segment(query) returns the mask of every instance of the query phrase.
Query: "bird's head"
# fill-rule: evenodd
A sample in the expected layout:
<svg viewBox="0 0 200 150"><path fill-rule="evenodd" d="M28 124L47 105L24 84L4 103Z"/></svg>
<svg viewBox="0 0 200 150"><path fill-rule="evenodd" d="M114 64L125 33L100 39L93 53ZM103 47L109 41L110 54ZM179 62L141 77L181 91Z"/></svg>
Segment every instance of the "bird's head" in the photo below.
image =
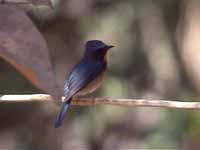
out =
<svg viewBox="0 0 200 150"><path fill-rule="evenodd" d="M86 48L85 53L85 57L99 60L103 60L105 56L107 53L107 51L113 47L115 46L109 45L108 45L102 42L103 41L95 40L90 40L92 41L87 41L85 46Z"/></svg>

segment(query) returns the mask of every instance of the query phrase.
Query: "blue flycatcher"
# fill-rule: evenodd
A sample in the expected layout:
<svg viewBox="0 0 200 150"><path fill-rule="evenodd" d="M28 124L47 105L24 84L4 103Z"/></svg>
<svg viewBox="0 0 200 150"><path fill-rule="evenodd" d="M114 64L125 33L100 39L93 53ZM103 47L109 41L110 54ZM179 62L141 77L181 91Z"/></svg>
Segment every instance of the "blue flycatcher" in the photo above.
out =
<svg viewBox="0 0 200 150"><path fill-rule="evenodd" d="M65 114L67 111L74 96L86 95L93 92L98 88L99 88L103 80L104 74L106 70L107 66L107 53L110 48L115 47L111 45L107 45L101 41L97 40L91 40L86 43L84 56L78 64L74 67L69 75L68 79L65 83L64 88L64 94L65 98L64 103L61 109L60 113L56 122L55 125L56 128L61 126L64 119Z"/></svg>

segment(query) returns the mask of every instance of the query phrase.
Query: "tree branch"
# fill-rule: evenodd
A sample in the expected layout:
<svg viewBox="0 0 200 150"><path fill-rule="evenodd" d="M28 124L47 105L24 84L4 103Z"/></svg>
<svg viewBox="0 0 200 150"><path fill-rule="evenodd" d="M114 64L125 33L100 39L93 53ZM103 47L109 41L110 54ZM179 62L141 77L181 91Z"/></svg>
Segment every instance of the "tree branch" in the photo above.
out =
<svg viewBox="0 0 200 150"><path fill-rule="evenodd" d="M15 4L24 5L28 4L37 5L46 5L52 7L52 3L51 0L36 0L38 1L32 0L0 0L0 4Z"/></svg>
<svg viewBox="0 0 200 150"><path fill-rule="evenodd" d="M200 110L200 102L184 102L183 100L181 101L164 100L142 99L122 99L102 98L80 98L76 99L76 98L72 101L72 105L86 106L101 105L115 105L127 107L159 107L177 109L189 109ZM51 96L50 95L42 94L32 94L28 95L1 95L0 98L0 103L3 102L53 102L53 100ZM62 101L64 98L63 96Z"/></svg>

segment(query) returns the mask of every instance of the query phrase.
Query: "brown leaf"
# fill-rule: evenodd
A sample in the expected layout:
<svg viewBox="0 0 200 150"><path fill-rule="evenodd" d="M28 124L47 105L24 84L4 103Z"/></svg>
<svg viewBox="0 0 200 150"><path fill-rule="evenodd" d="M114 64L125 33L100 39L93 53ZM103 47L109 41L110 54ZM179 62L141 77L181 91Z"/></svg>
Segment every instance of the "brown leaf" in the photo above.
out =
<svg viewBox="0 0 200 150"><path fill-rule="evenodd" d="M60 95L57 93L60 93L56 85L54 73L50 60L49 55L49 51L46 42L40 33L36 28L32 22L26 15L23 11L14 6L0 5L0 56L12 65L19 71L36 86L44 91L53 95Z"/></svg>

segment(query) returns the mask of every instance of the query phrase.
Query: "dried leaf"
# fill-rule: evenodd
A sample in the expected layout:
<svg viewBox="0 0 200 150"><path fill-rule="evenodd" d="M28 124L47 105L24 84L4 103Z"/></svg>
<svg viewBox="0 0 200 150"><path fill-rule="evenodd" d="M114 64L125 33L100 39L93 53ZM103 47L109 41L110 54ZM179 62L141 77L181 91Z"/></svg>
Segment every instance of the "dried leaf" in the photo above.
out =
<svg viewBox="0 0 200 150"><path fill-rule="evenodd" d="M44 91L53 95L60 95L56 85L54 73L52 66L50 62L49 53L46 42L40 33L36 28L32 22L26 15L23 11L13 6L0 5L0 20L4 20L0 22L0 56L12 65L24 75L28 79L36 86Z"/></svg>

